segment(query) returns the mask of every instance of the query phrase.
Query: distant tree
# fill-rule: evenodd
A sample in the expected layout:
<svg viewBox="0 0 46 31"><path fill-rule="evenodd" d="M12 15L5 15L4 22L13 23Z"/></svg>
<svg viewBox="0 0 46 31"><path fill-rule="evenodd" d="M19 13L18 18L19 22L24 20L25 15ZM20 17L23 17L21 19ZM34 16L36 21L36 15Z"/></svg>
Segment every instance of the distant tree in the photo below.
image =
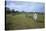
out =
<svg viewBox="0 0 46 31"><path fill-rule="evenodd" d="M14 16L16 13L14 9L12 9L12 15Z"/></svg>
<svg viewBox="0 0 46 31"><path fill-rule="evenodd" d="M18 11L16 11L16 14L20 14L20 12Z"/></svg>
<svg viewBox="0 0 46 31"><path fill-rule="evenodd" d="M5 6L5 10L6 14L10 14L11 12L10 8L6 7Z"/></svg>
<svg viewBox="0 0 46 31"><path fill-rule="evenodd" d="M15 13L15 11L16 10L12 9L12 13Z"/></svg>
<svg viewBox="0 0 46 31"><path fill-rule="evenodd" d="M22 12L24 12L23 10Z"/></svg>
<svg viewBox="0 0 46 31"><path fill-rule="evenodd" d="M22 13L25 13L25 11L22 11Z"/></svg>
<svg viewBox="0 0 46 31"><path fill-rule="evenodd" d="M16 11L16 13L19 13L19 11Z"/></svg>

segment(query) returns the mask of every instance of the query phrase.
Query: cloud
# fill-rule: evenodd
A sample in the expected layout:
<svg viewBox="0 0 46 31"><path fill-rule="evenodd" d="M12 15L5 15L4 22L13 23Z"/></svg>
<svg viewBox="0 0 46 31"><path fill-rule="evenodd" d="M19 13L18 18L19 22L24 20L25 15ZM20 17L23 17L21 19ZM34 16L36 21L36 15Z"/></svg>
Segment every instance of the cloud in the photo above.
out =
<svg viewBox="0 0 46 31"><path fill-rule="evenodd" d="M34 11L34 10L38 12L39 11L40 13L43 9L44 11L44 3L32 2L20 1L7 1L7 7L12 8L10 9L15 9L16 11L16 9L20 11L24 11L23 10L27 12Z"/></svg>

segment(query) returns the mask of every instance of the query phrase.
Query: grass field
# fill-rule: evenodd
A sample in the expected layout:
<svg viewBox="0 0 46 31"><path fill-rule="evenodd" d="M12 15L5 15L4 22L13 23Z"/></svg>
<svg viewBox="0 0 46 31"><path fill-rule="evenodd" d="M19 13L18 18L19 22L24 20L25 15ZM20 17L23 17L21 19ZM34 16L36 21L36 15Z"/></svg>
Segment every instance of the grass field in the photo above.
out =
<svg viewBox="0 0 46 31"><path fill-rule="evenodd" d="M26 29L39 28L44 28L44 15L38 15L37 24L36 23L32 18L32 15L30 14L29 13L27 17L26 18L26 14L20 14L18 15L13 15L15 16L10 15L6 15L6 28L7 30L11 30L22 29ZM29 15L30 15L30 16L29 17Z"/></svg>

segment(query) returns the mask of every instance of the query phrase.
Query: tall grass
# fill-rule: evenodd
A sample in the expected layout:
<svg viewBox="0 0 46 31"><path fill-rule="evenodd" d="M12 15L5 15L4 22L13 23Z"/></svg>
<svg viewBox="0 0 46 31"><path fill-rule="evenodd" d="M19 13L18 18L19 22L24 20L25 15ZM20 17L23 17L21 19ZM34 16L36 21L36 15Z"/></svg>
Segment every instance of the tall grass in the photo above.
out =
<svg viewBox="0 0 46 31"><path fill-rule="evenodd" d="M15 29L29 29L29 28L31 29L31 28L44 28L44 16L43 15L38 15L38 19L37 19L37 22L38 24L36 25L36 23L34 22L34 20L32 19L32 14L28 14L27 16L26 14L19 14L19 15L14 15L13 17L12 15L6 15L6 28L7 30L15 30ZM38 26L37 25L38 25ZM37 26L37 27L36 26Z"/></svg>

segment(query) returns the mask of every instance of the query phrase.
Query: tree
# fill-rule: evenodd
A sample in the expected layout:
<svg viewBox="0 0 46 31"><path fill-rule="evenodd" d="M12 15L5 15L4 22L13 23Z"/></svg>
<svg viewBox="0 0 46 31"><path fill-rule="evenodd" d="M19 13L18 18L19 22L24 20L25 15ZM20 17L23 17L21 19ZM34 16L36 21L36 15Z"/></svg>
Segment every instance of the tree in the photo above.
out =
<svg viewBox="0 0 46 31"><path fill-rule="evenodd" d="M16 11L16 14L20 14L22 12Z"/></svg>
<svg viewBox="0 0 46 31"><path fill-rule="evenodd" d="M12 9L12 13L16 13L14 9Z"/></svg>
<svg viewBox="0 0 46 31"><path fill-rule="evenodd" d="M5 6L5 10L6 14L10 14L11 12L10 8L6 7Z"/></svg>
<svg viewBox="0 0 46 31"><path fill-rule="evenodd" d="M19 11L16 11L16 13L19 13Z"/></svg>
<svg viewBox="0 0 46 31"><path fill-rule="evenodd" d="M14 16L16 13L14 9L12 9L12 15Z"/></svg>

